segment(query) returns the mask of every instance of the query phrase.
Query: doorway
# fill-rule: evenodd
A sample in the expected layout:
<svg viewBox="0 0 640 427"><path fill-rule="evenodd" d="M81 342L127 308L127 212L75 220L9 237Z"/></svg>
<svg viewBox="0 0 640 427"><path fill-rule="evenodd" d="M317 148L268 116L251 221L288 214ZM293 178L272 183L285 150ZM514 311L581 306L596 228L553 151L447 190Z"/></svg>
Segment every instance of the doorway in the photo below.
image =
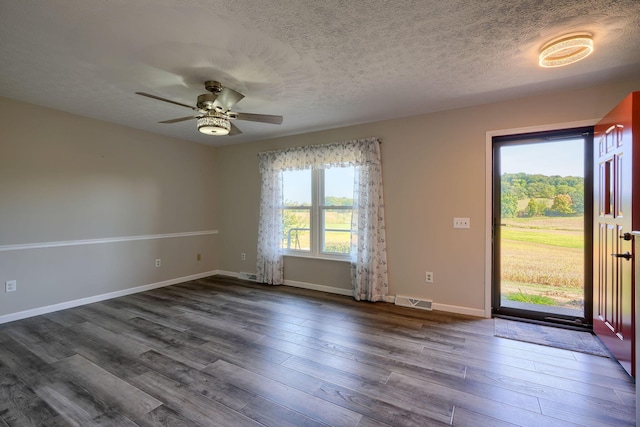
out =
<svg viewBox="0 0 640 427"><path fill-rule="evenodd" d="M590 329L592 314L592 225L593 187L592 183L593 127L571 129L497 137L493 138L493 227L492 315Z"/></svg>

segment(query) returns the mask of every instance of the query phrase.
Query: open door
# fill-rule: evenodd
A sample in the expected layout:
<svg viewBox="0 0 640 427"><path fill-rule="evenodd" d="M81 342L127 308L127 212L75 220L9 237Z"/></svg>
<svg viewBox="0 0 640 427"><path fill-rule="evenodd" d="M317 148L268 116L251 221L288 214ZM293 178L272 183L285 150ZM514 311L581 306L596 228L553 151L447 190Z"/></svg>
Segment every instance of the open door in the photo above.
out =
<svg viewBox="0 0 640 427"><path fill-rule="evenodd" d="M592 293L593 167L593 126L493 137L493 223L492 314L497 317L505 317L575 328L591 328L592 316Z"/></svg>
<svg viewBox="0 0 640 427"><path fill-rule="evenodd" d="M635 376L635 313L634 236L631 231L640 229L640 123L640 92L634 92L628 96L596 125L594 131L594 233L593 330L629 374Z"/></svg>

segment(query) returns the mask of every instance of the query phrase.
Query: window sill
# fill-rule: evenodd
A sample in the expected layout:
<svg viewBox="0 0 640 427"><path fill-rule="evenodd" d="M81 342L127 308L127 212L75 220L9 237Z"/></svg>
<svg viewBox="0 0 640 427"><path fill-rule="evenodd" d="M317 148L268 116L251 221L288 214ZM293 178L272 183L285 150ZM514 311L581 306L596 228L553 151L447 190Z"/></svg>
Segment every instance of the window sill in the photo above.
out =
<svg viewBox="0 0 640 427"><path fill-rule="evenodd" d="M331 261L344 262L349 263L351 259L347 256L340 256L322 255L318 255L303 253L297 253L285 252L282 256L296 258L319 259L317 260Z"/></svg>

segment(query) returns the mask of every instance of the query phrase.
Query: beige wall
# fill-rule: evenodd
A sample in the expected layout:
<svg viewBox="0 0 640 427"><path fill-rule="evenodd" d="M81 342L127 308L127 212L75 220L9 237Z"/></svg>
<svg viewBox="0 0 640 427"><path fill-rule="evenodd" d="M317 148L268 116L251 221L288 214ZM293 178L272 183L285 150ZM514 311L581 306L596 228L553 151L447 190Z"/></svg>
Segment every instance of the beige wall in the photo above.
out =
<svg viewBox="0 0 640 427"><path fill-rule="evenodd" d="M0 286L0 321L6 315L167 281L212 271L217 268L217 234L207 234L168 238L147 238L151 236L216 230L215 177L216 150L211 147L151 134L103 122L0 98ZM96 243L96 239L128 238L143 235L141 240ZM4 293L4 285L6 280L17 280L17 292ZM71 242L71 246L37 247L50 242ZM162 259L162 267L155 268L156 258ZM78 244L77 240L91 240L91 244ZM36 247L12 249L30 243ZM202 261L196 261L196 253L202 254Z"/></svg>
<svg viewBox="0 0 640 427"><path fill-rule="evenodd" d="M518 100L244 144L215 148L164 137L0 98L0 286L7 280L18 280L18 292L6 293L0 288L0 322L18 313L32 312L40 308L205 274L216 270L255 273L260 180L256 154L260 151L373 136L382 137L383 174L386 208L390 293L432 299L436 308L478 314L485 313L487 242L486 142L487 132L589 120L601 117L630 91L640 89L639 80L567 92L559 92ZM348 263L287 257L285 263L285 279L296 285L310 284L349 292ZM215 234L42 248L11 249L18 245L205 231L220 230ZM452 217L471 217L471 230L452 230ZM424 285L424 271L434 271L435 284ZM162 267L155 268L154 259L162 258ZM195 254L202 253L203 261L195 261ZM38 127L30 118L38 113Z"/></svg>
<svg viewBox="0 0 640 427"><path fill-rule="evenodd" d="M219 148L217 159L218 208L220 253L220 269L235 272L255 272L257 223L260 185L257 158L257 152L286 147L327 143L350 139L377 136L382 138L383 177L386 210L389 277L391 294L433 299L435 308L478 314L485 313L487 244L486 221L486 144L487 132L589 120L601 117L630 91L640 89L640 80L565 92L557 92L529 98L362 125ZM349 272L344 263L289 258L285 262L285 279L345 289L349 288ZM452 217L471 217L471 230L453 230ZM434 285L424 284L425 271L433 271ZM247 261L241 261L241 252L247 253Z"/></svg>

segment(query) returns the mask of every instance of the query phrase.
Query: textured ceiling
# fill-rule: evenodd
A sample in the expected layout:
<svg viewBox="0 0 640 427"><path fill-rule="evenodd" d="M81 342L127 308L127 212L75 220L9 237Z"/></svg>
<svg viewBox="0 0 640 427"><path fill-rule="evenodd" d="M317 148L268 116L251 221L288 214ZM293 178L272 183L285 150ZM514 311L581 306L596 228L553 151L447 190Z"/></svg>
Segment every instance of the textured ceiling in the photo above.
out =
<svg viewBox="0 0 640 427"><path fill-rule="evenodd" d="M550 91L640 76L640 0L432 0L412 1L282 0L266 2L253 0L216 1L212 0L4 0L0 2L0 96L206 144L224 145L474 105ZM139 90L194 106L205 80L217 80L247 96L235 106L234 111L284 115L282 126L236 121L243 135L215 137L198 134L194 121L159 125L157 121L190 115L189 109L134 95ZM580 63L557 69L542 69L536 64L540 46L557 35L584 30L594 34L595 53Z"/></svg>

